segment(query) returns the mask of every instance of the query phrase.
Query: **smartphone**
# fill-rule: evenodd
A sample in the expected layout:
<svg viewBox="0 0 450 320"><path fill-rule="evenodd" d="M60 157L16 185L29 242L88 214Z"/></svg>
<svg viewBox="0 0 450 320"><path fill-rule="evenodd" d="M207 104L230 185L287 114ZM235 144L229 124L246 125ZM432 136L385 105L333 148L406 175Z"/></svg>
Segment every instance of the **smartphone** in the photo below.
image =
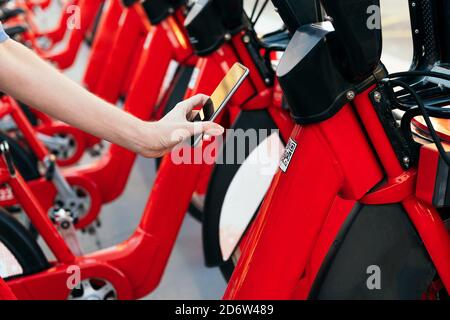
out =
<svg viewBox="0 0 450 320"><path fill-rule="evenodd" d="M227 73L216 89L214 91L206 103L193 120L195 122L214 121L219 113L223 109L245 79L249 73L249 69L239 63L235 63L231 69ZM198 145L202 138L202 134L191 137L191 145L194 147Z"/></svg>

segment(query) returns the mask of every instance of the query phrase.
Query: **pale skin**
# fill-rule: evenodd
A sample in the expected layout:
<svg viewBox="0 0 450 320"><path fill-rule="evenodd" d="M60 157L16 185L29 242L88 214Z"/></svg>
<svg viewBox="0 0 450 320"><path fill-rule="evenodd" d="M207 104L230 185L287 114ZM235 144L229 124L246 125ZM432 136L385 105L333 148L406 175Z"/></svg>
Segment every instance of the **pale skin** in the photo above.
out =
<svg viewBox="0 0 450 320"><path fill-rule="evenodd" d="M212 122L193 123L190 121L194 115L193 108L203 105L209 97L205 95L197 95L180 103L168 114L161 120L154 122L143 121L95 96L62 74L27 48L14 40L8 40L0 44L0 91L5 93L53 117L69 124L93 135L128 149L145 157L160 157L194 134L203 133L205 137L222 135L223 131L221 126Z"/></svg>

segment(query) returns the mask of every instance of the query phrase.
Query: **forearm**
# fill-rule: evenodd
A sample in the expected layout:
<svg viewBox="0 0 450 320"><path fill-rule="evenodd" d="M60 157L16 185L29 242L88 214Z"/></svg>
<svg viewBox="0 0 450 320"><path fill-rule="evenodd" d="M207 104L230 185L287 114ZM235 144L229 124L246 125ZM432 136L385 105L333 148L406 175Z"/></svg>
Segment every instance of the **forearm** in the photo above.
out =
<svg viewBox="0 0 450 320"><path fill-rule="evenodd" d="M129 138L139 134L139 129L142 125L142 121L96 97L43 61L27 48L12 40L0 44L0 90L29 105L43 112L101 138L128 148L133 148Z"/></svg>

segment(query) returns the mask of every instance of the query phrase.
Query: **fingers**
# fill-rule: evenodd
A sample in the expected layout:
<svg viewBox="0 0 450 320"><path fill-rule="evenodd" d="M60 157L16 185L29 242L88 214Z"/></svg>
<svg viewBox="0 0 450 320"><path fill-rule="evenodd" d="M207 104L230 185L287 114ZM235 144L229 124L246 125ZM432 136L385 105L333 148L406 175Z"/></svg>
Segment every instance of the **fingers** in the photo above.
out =
<svg viewBox="0 0 450 320"><path fill-rule="evenodd" d="M203 106L208 101L209 97L209 96L202 94L198 94L196 95L191 97L187 99L182 102L183 107L186 114L190 113L196 106Z"/></svg>
<svg viewBox="0 0 450 320"><path fill-rule="evenodd" d="M214 136L221 136L224 132L224 128L220 125L216 123L212 122L196 122L192 123L187 123L183 126L182 130L178 130L174 131L172 137L172 141L178 141L183 140L195 135L206 135L211 137Z"/></svg>
<svg viewBox="0 0 450 320"><path fill-rule="evenodd" d="M224 132L224 128L220 125L214 122L203 122L202 125L202 132L203 134L211 137L214 136L219 136L223 134Z"/></svg>

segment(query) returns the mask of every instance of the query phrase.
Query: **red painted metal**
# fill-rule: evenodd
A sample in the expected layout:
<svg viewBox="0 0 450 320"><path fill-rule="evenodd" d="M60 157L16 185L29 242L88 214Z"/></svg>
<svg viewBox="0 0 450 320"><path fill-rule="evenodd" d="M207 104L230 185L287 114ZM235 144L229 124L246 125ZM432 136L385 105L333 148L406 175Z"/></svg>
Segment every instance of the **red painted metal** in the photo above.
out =
<svg viewBox="0 0 450 320"><path fill-rule="evenodd" d="M10 288L4 281L4 280L0 278L0 300L14 300L18 299L16 297Z"/></svg>
<svg viewBox="0 0 450 320"><path fill-rule="evenodd" d="M312 279L308 269L309 259L314 251L315 244L319 241L322 229L330 217L330 212L338 196L354 201L370 190L370 188L382 179L382 173L368 143L350 106L346 106L334 117L320 124L301 127L297 125L290 137L299 144L286 173L280 172L275 177L249 236L242 255L225 294L225 299L285 299L292 298L297 287L298 279ZM344 216L349 213L347 203L343 201L345 211L333 210ZM353 174L347 174L351 167L355 170ZM270 265L262 261L271 261ZM260 281L265 278L272 281ZM351 144L343 143L352 140Z"/></svg>
<svg viewBox="0 0 450 320"><path fill-rule="evenodd" d="M99 80L99 74L101 74L105 65L107 58L113 47L114 40L116 33L118 30L118 23L123 11L123 8L119 0L110 0L107 4L99 22L97 33L98 34L95 38L93 43L87 67L84 75L83 82L87 89L94 92Z"/></svg>
<svg viewBox="0 0 450 320"><path fill-rule="evenodd" d="M142 21L141 17L138 12L137 8L140 8L140 4L126 9L122 12L122 16L120 17L118 27L119 29L114 38L113 42L113 46L107 59L106 65L98 81L98 85L93 92L109 102L114 103L119 99L123 83L127 77L127 73L135 71L128 67L132 62L135 55L142 53L142 44L149 31Z"/></svg>
<svg viewBox="0 0 450 320"><path fill-rule="evenodd" d="M418 171L418 175L416 187L416 193L417 197L426 203L432 206L436 187L436 181L438 177L438 171L440 156L435 144L423 145L420 152L420 159Z"/></svg>

